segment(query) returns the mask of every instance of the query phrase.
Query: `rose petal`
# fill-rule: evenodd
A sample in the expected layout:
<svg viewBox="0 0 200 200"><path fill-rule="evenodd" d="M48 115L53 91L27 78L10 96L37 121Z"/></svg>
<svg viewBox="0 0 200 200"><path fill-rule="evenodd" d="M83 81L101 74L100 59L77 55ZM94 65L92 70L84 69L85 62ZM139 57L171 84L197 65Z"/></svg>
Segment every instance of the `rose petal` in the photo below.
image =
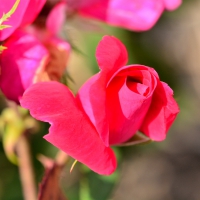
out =
<svg viewBox="0 0 200 200"><path fill-rule="evenodd" d="M85 164L97 173L106 175L110 174L115 170L116 166L116 160L112 150L108 147L106 147L100 139L95 129L83 111L78 107L74 97L67 87L57 82L44 82L33 85L25 92L23 97L20 102L23 107L30 109L31 115L37 119L43 121L48 122L52 125L49 130L49 134L45 135L45 139L54 145L79 161Z"/></svg>
<svg viewBox="0 0 200 200"><path fill-rule="evenodd" d="M173 92L169 86L165 83L161 82L158 79L158 84L153 95L152 102L147 114L141 127L140 130L141 131L153 140L156 141L161 141L165 139L166 138L166 134L176 117L179 111L178 105L177 104L173 97Z"/></svg>
<svg viewBox="0 0 200 200"><path fill-rule="evenodd" d="M108 120L106 116L106 94L105 92L107 84L109 80L117 70L121 67L126 64L127 60L127 52L125 47L119 40L112 36L104 36L100 42L97 48L96 53L97 61L102 71L97 75L94 76L85 83L81 88L78 93L77 98L78 100L96 128L96 129L105 145L109 147L109 139L108 137L109 133Z"/></svg>
<svg viewBox="0 0 200 200"><path fill-rule="evenodd" d="M157 78L157 73L151 68L145 66L139 65L131 65L122 67L113 77L109 83L106 90L107 108L107 116L109 119L109 129L110 131L108 136L110 144L119 144L124 142L131 138L136 132L140 127L147 112L151 103L153 93L157 83L156 76Z"/></svg>
<svg viewBox="0 0 200 200"><path fill-rule="evenodd" d="M148 30L153 27L153 26L157 21L162 13L164 9L164 5L162 0L102 0L101 2L92 4L89 6L82 9L80 9L80 13L84 16L93 18L101 20L109 24L122 27L128 29L138 31L143 31Z"/></svg>
<svg viewBox="0 0 200 200"><path fill-rule="evenodd" d="M176 9L181 5L182 1L183 0L164 0L164 2L166 9L172 11Z"/></svg>
<svg viewBox="0 0 200 200"><path fill-rule="evenodd" d="M61 2L54 6L54 7L49 14L46 21L46 26L49 31L52 35L54 35L58 34L62 27L65 21L66 15L66 4L65 2Z"/></svg>
<svg viewBox="0 0 200 200"><path fill-rule="evenodd" d="M95 75L91 78L82 86L78 92L77 96L77 100L82 107L85 111L88 116L96 129L100 137L106 146L109 146L109 137L108 139L109 131L109 124L105 107L106 107L106 95L105 91L106 85L106 81L105 77L100 77L100 74L96 74L98 75Z"/></svg>
<svg viewBox="0 0 200 200"><path fill-rule="evenodd" d="M48 57L48 53L45 47L33 36L29 34L20 31L16 31L4 44L7 48L0 56L1 73L0 78L0 86L2 91L8 99L13 100L17 102L22 95L25 89L29 87L33 82L34 77L37 70L41 65L44 65Z"/></svg>
<svg viewBox="0 0 200 200"><path fill-rule="evenodd" d="M128 55L127 51L125 47L121 42L121 41L116 38L112 36L104 36L100 42L99 43L96 50L96 58L99 66L101 70L107 74L106 76L107 76L111 77L116 71L126 64L128 59Z"/></svg>
<svg viewBox="0 0 200 200"><path fill-rule="evenodd" d="M29 0L29 3L25 13L22 21L22 25L24 25L32 23L35 19L43 7L46 2L46 0Z"/></svg>
<svg viewBox="0 0 200 200"><path fill-rule="evenodd" d="M4 25L10 25L11 27L4 29L0 31L0 41L4 40L8 37L20 26L21 22L23 19L24 14L26 10L30 0L20 0L18 6L15 11L8 20L8 21L3 22ZM0 6L0 19L2 16L4 12L4 14L6 13L10 11L10 10L13 6L16 0L3 0L5 1L1 1Z"/></svg>

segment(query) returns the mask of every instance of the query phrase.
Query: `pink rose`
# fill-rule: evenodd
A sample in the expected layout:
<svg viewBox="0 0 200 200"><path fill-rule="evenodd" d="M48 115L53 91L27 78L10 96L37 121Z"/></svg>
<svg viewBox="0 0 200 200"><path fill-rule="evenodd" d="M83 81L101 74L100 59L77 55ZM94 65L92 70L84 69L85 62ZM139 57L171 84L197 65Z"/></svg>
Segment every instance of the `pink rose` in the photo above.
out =
<svg viewBox="0 0 200 200"><path fill-rule="evenodd" d="M165 9L169 10L173 10L179 7L182 1L183 0L103 0L99 1L89 4L84 7L79 9L79 13L83 16L92 18L100 20L107 23L111 25L117 26L136 31L144 31L148 30L153 27L158 20Z"/></svg>
<svg viewBox="0 0 200 200"><path fill-rule="evenodd" d="M76 99L67 87L57 82L46 82L34 84L26 90L20 102L22 106L30 110L31 115L37 119L51 124L48 134L44 136L45 139L74 158L83 163L99 174L110 174L116 169L116 159L109 145L118 144L128 141L139 129L153 140L160 141L165 139L166 133L173 122L179 111L178 105L173 98L173 93L167 84L160 81L158 76L154 69L141 65L132 65L124 66L127 62L127 51L123 44L115 37L105 36L99 44L97 48L96 55L101 71L86 82L79 91Z"/></svg>
<svg viewBox="0 0 200 200"><path fill-rule="evenodd" d="M96 128L101 138L104 142L106 146L114 144L119 144L128 140L139 130L153 140L158 141L164 140L167 132L179 111L177 104L173 98L173 92L167 84L160 81L158 75L155 70L149 67L141 65L131 65L125 66L127 62L127 52L124 46L120 41L113 37L105 36L97 47L96 56L101 72L95 75L83 85L78 94L78 100Z"/></svg>
<svg viewBox="0 0 200 200"><path fill-rule="evenodd" d="M44 5L46 1L47 0L20 0L19 4L15 11L8 20L2 24L10 25L11 27L4 29L1 31L0 32L0 41L2 41L9 37L19 26L23 26L29 24L33 22L41 10ZM16 0L5 0L1 2L0 7L0 17L2 17L3 13L7 13L11 9L14 4Z"/></svg>

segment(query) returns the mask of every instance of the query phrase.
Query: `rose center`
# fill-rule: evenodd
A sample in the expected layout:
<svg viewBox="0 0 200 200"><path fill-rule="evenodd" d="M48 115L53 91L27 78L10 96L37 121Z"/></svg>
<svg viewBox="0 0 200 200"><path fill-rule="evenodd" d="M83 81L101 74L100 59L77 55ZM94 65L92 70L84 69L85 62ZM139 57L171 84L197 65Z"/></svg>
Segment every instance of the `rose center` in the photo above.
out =
<svg viewBox="0 0 200 200"><path fill-rule="evenodd" d="M134 92L144 96L147 96L149 92L149 88L148 86L143 84L143 82L140 77L134 77L128 76L126 80L126 84L129 89Z"/></svg>

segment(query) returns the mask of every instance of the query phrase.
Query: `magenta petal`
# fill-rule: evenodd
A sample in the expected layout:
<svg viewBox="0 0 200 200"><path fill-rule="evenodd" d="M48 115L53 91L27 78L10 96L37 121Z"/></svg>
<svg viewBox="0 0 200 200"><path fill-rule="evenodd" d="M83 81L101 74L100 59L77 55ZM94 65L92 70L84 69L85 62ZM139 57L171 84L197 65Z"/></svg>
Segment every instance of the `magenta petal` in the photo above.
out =
<svg viewBox="0 0 200 200"><path fill-rule="evenodd" d="M164 2L166 9L171 11L176 9L181 5L182 1L183 0L164 0Z"/></svg>
<svg viewBox="0 0 200 200"><path fill-rule="evenodd" d="M80 89L77 96L77 99L85 111L88 116L95 127L99 135L106 146L109 146L109 123L105 107L106 107L106 82L105 77L101 76L99 75L101 74L96 74L98 75L95 75L86 82Z"/></svg>
<svg viewBox="0 0 200 200"><path fill-rule="evenodd" d="M106 75L107 76L111 77L116 71L122 67L127 63L128 55L127 51L125 47L121 42L121 41L116 38L112 36L104 36L100 42L99 43L96 50L96 57L98 64L100 68Z"/></svg>
<svg viewBox="0 0 200 200"><path fill-rule="evenodd" d="M127 52L125 47L119 40L112 36L104 36L100 42L97 48L96 53L96 57L99 65L102 71L98 74L94 76L85 83L81 88L78 93L78 99L82 105L83 108L91 120L105 145L109 147L109 124L106 111L106 88L108 83L110 79L116 71L125 65L127 61Z"/></svg>
<svg viewBox="0 0 200 200"><path fill-rule="evenodd" d="M33 82L34 77L39 67L44 64L45 61L48 57L48 53L46 49L34 36L20 31L16 31L4 44L8 49L4 50L0 56L0 64L1 68L0 83L1 90L8 99L13 100L17 102L22 95L25 89L27 89Z"/></svg>
<svg viewBox="0 0 200 200"><path fill-rule="evenodd" d="M22 25L25 25L33 22L43 7L46 2L46 0L29 0L29 3L25 13L22 21Z"/></svg>
<svg viewBox="0 0 200 200"><path fill-rule="evenodd" d="M16 10L8 20L9 21L3 22L3 24L12 26L10 28L2 29L4 30L0 31L0 41L4 40L12 34L20 25L23 19L25 11L26 11L28 5L30 0L20 0L20 2ZM2 17L3 13L7 13L13 6L16 0L3 0L5 1L1 1L0 6L0 18Z"/></svg>
<svg viewBox="0 0 200 200"><path fill-rule="evenodd" d="M58 34L62 27L65 21L66 15L66 4L65 2L61 2L56 5L55 6L51 11L48 16L46 22L46 26L49 31L52 35L54 35Z"/></svg>
<svg viewBox="0 0 200 200"><path fill-rule="evenodd" d="M123 143L132 137L140 127L147 112L149 108L151 101L151 94L148 98L138 93L136 87L128 88L127 83L127 77L118 77L116 76L109 85L107 89L107 106L108 112L107 110L109 121L109 143L110 145ZM140 86L146 87L141 84Z"/></svg>
<svg viewBox="0 0 200 200"><path fill-rule="evenodd" d="M165 139L166 138L166 134L176 117L179 112L179 109L177 104L173 97L173 92L169 86L165 83L161 82L158 79L158 84L153 95L152 102L147 114L141 127L140 130L141 131L153 140L156 141L161 141Z"/></svg>
<svg viewBox="0 0 200 200"><path fill-rule="evenodd" d="M101 2L92 4L89 6L80 10L80 14L84 15L84 16L93 18L101 20L109 24L121 27L132 30L138 31L142 31L149 30L157 21L162 13L164 9L164 5L162 0L102 0Z"/></svg>
<svg viewBox="0 0 200 200"><path fill-rule="evenodd" d="M111 83L108 88L107 91L107 104L109 123L109 143L110 145L123 143L132 137L140 127L146 114L151 102L151 96L147 98L145 96L138 94L135 92L130 90L127 86L125 81L120 82L119 78L117 76Z"/></svg>
<svg viewBox="0 0 200 200"><path fill-rule="evenodd" d="M67 87L57 82L44 82L33 85L25 92L23 97L20 102L22 106L30 110L31 115L37 119L42 121L49 122L51 125L49 132L44 138L48 141L54 145L79 161L85 164L97 173L106 175L110 174L115 170L116 166L116 159L113 152L110 148L105 146L99 137L94 127L89 120L83 111L78 106L73 95Z"/></svg>
<svg viewBox="0 0 200 200"><path fill-rule="evenodd" d="M106 101L107 116L109 119L109 131L110 129L109 138L109 144L117 144L122 143L131 138L136 132L140 127L143 121L151 103L153 93L157 84L157 73L151 68L141 65L130 65L122 67L116 74L114 74L107 87L106 92Z"/></svg>

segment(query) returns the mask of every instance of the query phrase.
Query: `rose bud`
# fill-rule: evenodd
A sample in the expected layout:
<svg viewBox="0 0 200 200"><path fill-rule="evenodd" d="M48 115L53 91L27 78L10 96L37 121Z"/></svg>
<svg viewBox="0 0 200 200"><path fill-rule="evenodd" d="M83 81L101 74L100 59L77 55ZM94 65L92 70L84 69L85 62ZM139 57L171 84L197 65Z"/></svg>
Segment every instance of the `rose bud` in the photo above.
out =
<svg viewBox="0 0 200 200"><path fill-rule="evenodd" d="M116 167L116 159L110 147L111 145L123 143L129 140L139 130L153 140L158 141L164 140L167 132L179 111L178 105L173 97L173 93L169 86L165 83L161 82L155 70L149 67L141 65L130 65L126 66L128 55L125 47L116 37L105 36L97 47L96 56L101 71L89 79L82 87L79 91L77 97L74 97L70 90L65 86L57 82L42 82L33 85L26 90L20 102L22 106L30 110L31 115L37 119L51 124L49 133L43 137L55 146L86 165L97 173L107 175L112 173Z"/></svg>

